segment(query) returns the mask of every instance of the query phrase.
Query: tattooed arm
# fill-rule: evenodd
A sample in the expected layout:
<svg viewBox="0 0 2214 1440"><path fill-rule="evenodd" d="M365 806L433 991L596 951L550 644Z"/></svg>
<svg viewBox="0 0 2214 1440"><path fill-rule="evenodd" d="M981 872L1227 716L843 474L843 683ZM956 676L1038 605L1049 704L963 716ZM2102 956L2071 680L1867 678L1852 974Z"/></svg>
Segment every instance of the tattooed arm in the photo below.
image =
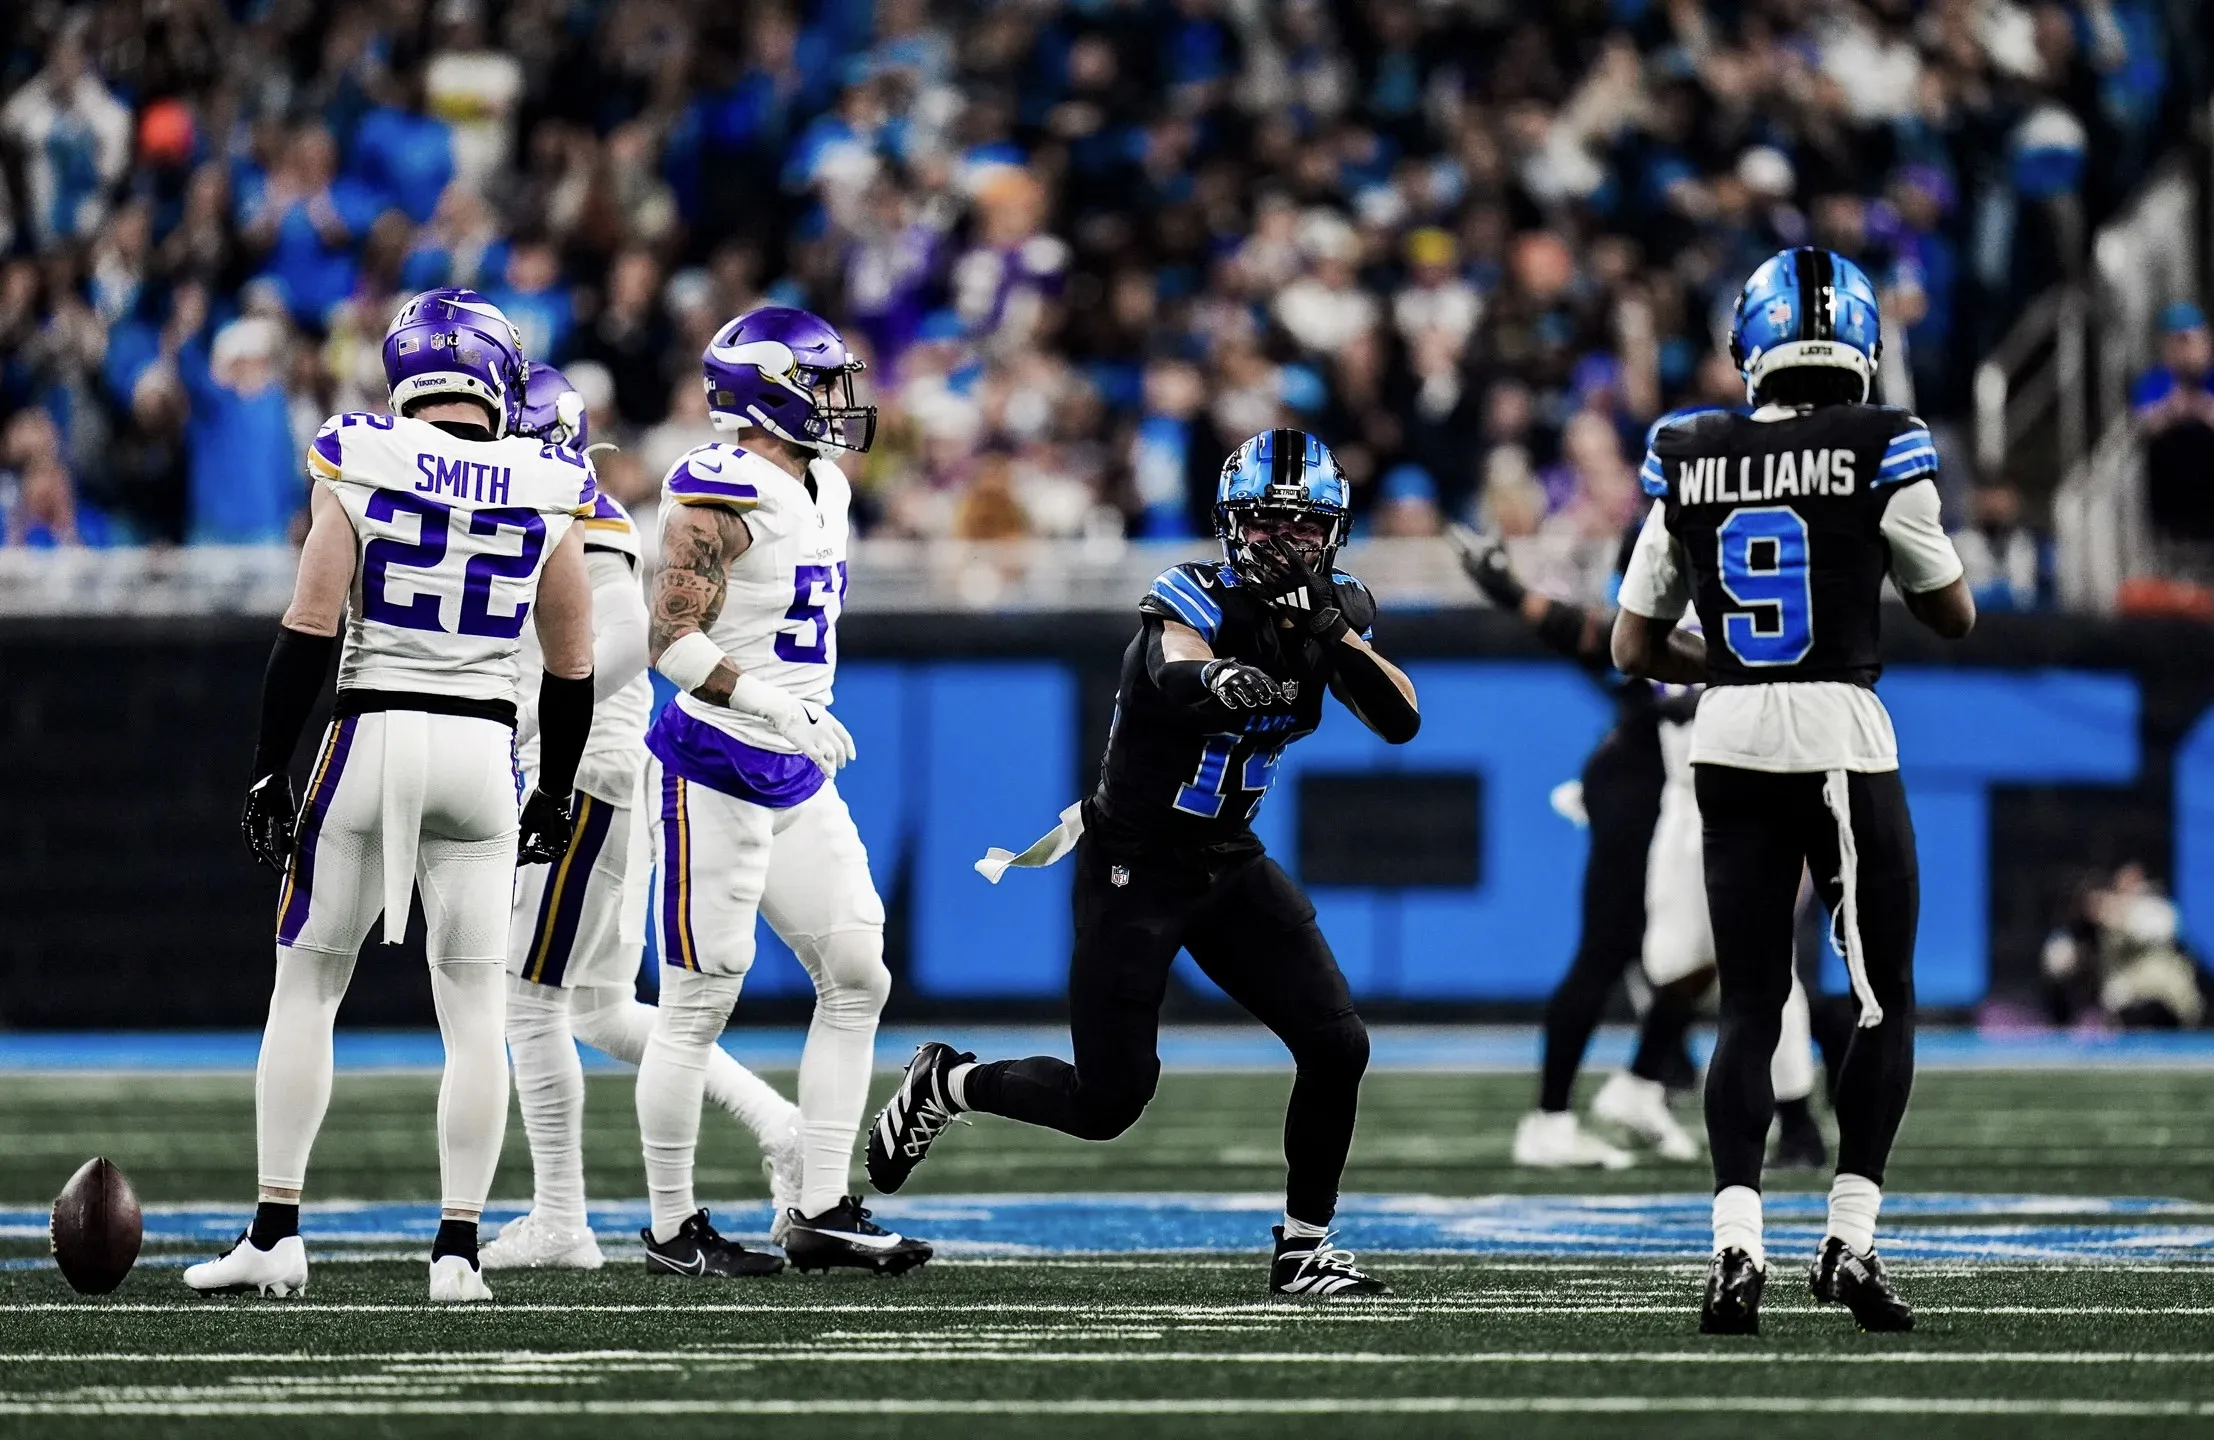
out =
<svg viewBox="0 0 2214 1440"><path fill-rule="evenodd" d="M652 662L658 664L664 652L684 635L704 631L720 613L726 597L728 566L748 550L752 536L740 515L719 506L677 504L663 527L661 565L653 580L649 643ZM726 658L690 693L711 704L728 705L740 672Z"/></svg>

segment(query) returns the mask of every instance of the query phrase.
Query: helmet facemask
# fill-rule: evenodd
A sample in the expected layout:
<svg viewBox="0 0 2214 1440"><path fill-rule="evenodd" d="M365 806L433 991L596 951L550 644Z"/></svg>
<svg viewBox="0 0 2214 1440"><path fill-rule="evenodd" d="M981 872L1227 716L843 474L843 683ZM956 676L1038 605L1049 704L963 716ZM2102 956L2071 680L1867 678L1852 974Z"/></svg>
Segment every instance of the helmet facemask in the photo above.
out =
<svg viewBox="0 0 2214 1440"><path fill-rule="evenodd" d="M1313 506L1294 504L1241 504L1222 507L1218 525L1226 561L1242 578L1251 575L1250 557L1255 544L1271 540L1300 559L1316 576L1328 576L1334 568L1336 553L1345 536L1345 517Z"/></svg>

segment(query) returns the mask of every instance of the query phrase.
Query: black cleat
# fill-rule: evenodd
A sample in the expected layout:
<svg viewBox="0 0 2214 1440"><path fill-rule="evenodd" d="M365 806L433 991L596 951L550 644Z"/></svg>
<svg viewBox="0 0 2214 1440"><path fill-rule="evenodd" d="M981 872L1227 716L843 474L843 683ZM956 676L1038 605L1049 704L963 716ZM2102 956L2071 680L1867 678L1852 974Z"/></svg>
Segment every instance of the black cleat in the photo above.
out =
<svg viewBox="0 0 2214 1440"><path fill-rule="evenodd" d="M1765 1270L1755 1265L1747 1251L1733 1247L1717 1253L1711 1262L1700 1317L1700 1332L1705 1334L1754 1335L1759 1334L1759 1307L1765 1283Z"/></svg>
<svg viewBox="0 0 2214 1440"><path fill-rule="evenodd" d="M1910 1305L1899 1295L1873 1247L1864 1254L1856 1254L1838 1237L1826 1236L1809 1270L1809 1288L1816 1301L1845 1305L1863 1332L1903 1332L1912 1330L1915 1321Z"/></svg>
<svg viewBox="0 0 2214 1440"><path fill-rule="evenodd" d="M814 1218L803 1217L796 1209L788 1210L783 1247L793 1267L802 1272L847 1268L864 1269L885 1276L897 1276L926 1263L934 1253L931 1245L893 1233L876 1224L857 1196L847 1196L833 1208Z"/></svg>
<svg viewBox="0 0 2214 1440"><path fill-rule="evenodd" d="M933 1142L961 1115L953 1101L946 1078L955 1065L974 1061L975 1055L956 1051L942 1042L927 1042L918 1047L901 1084L871 1125L866 1151L866 1168L872 1185L883 1194L897 1193L924 1158Z"/></svg>
<svg viewBox="0 0 2214 1440"><path fill-rule="evenodd" d="M1829 1158L1826 1142L1819 1126L1809 1115L1796 1121L1786 1120L1781 1127L1776 1151L1767 1168L1771 1170L1819 1172L1828 1168Z"/></svg>
<svg viewBox="0 0 2214 1440"><path fill-rule="evenodd" d="M1270 1275L1271 1294L1304 1298L1327 1298L1380 1296L1392 1293L1386 1283L1358 1269L1352 1252L1332 1246L1327 1235L1318 1239L1287 1237L1281 1226L1273 1227L1275 1246Z"/></svg>
<svg viewBox="0 0 2214 1440"><path fill-rule="evenodd" d="M656 1242L650 1226L641 1232L645 1245L645 1264L650 1273L675 1275L690 1278L753 1278L774 1275L783 1270L785 1261L771 1253L750 1250L719 1235L709 1223L709 1212L704 1207L686 1220L677 1235L667 1242Z"/></svg>

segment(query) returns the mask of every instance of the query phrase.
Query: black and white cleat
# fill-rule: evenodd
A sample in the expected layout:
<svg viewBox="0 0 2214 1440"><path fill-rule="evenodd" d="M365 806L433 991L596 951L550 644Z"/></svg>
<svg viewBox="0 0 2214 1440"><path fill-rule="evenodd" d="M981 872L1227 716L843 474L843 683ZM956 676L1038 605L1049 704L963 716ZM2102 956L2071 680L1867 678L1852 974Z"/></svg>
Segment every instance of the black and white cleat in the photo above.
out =
<svg viewBox="0 0 2214 1440"><path fill-rule="evenodd" d="M719 1235L710 1224L708 1211L703 1208L685 1220L677 1235L666 1242L656 1242L650 1227L641 1232L645 1245L645 1266L652 1273L697 1279L754 1278L776 1275L784 1268L784 1260L767 1252L750 1250Z"/></svg>
<svg viewBox="0 0 2214 1440"><path fill-rule="evenodd" d="M919 1046L907 1069L901 1085L879 1114L870 1129L866 1152L866 1168L872 1185L883 1194L896 1193L926 1156L932 1143L962 1114L952 1097L947 1077L954 1066L975 1060L974 1055L955 1051L950 1045L932 1041Z"/></svg>
<svg viewBox="0 0 2214 1440"><path fill-rule="evenodd" d="M1727 1335L1758 1335L1760 1327L1759 1308L1765 1283L1765 1268L1755 1264L1747 1250L1733 1247L1717 1252L1711 1261L1699 1322L1700 1333Z"/></svg>
<svg viewBox="0 0 2214 1440"><path fill-rule="evenodd" d="M1845 1305L1863 1332L1890 1333L1910 1331L1914 1325L1914 1314L1908 1302L1898 1293L1873 1247L1864 1254L1855 1253L1839 1237L1825 1237L1809 1270L1809 1289L1817 1301Z"/></svg>
<svg viewBox="0 0 2214 1440"><path fill-rule="evenodd" d="M1390 1295L1387 1283L1358 1269L1353 1252L1331 1245L1329 1236L1313 1239L1286 1236L1281 1227L1273 1227L1275 1246L1270 1275L1271 1294L1302 1298L1349 1298Z"/></svg>
<svg viewBox="0 0 2214 1440"><path fill-rule="evenodd" d="M791 1265L802 1272L847 1268L868 1270L883 1276L897 1276L926 1263L934 1253L931 1245L895 1234L876 1224L857 1196L849 1196L821 1215L810 1218L788 1209L783 1244Z"/></svg>

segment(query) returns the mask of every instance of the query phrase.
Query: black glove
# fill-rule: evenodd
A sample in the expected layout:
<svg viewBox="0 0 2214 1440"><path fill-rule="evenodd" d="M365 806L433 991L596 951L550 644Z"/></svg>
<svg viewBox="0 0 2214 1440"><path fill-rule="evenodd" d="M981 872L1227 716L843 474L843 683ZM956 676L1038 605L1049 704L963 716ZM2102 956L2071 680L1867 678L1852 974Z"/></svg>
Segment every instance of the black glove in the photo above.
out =
<svg viewBox="0 0 2214 1440"><path fill-rule="evenodd" d="M1500 609L1518 611L1527 593L1526 588L1515 575L1503 544L1497 540L1460 525L1453 525L1447 531L1464 571L1481 592Z"/></svg>
<svg viewBox="0 0 2214 1440"><path fill-rule="evenodd" d="M554 863L566 855L573 838L574 828L569 799L550 794L542 789L534 789L525 802L521 817L518 864Z"/></svg>
<svg viewBox="0 0 2214 1440"><path fill-rule="evenodd" d="M1266 708L1296 695L1296 683L1292 684L1288 696L1275 680L1260 669L1232 659L1217 659L1207 663L1202 673L1202 683L1219 702L1233 710L1254 710Z"/></svg>
<svg viewBox="0 0 2214 1440"><path fill-rule="evenodd" d="M261 777L250 786L241 817L241 830L247 846L256 859L273 870L283 873L293 848L293 830L297 809L297 801L292 780L288 773L278 772Z"/></svg>
<svg viewBox="0 0 2214 1440"><path fill-rule="evenodd" d="M1241 571L1239 579L1255 586L1266 608L1276 617L1291 621L1291 628L1320 641L1334 641L1350 628L1338 608L1335 592L1329 581L1316 575L1298 553L1272 540L1248 545L1248 563Z"/></svg>

